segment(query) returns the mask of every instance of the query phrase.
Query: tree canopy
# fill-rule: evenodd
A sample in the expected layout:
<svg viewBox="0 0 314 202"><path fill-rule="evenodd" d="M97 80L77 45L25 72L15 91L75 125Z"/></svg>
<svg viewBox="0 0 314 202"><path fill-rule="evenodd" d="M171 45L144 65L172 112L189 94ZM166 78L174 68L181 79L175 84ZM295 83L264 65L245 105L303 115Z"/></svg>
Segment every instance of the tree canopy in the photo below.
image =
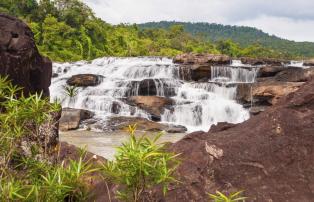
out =
<svg viewBox="0 0 314 202"><path fill-rule="evenodd" d="M185 24L175 23L171 24L167 27L163 26L141 26L133 24L127 24L111 25L96 17L91 9L80 0L2 0L0 3L0 12L6 13L17 16L29 24L34 33L36 43L41 53L49 57L54 61L58 61L62 62L66 61L89 60L99 57L108 56L173 56L184 52L207 53L221 53L230 55L236 57L242 56L259 57L297 57L301 54L288 54L284 52L273 49L255 41L245 45L238 43L226 38L218 40L213 40L204 32L192 32L187 28Z"/></svg>

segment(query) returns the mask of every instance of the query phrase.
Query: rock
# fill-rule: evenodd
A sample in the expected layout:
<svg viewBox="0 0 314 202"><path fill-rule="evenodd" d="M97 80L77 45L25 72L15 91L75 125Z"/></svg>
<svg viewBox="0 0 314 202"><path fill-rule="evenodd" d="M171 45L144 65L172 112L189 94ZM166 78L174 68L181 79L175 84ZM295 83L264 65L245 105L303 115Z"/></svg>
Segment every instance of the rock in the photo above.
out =
<svg viewBox="0 0 314 202"><path fill-rule="evenodd" d="M43 93L44 96L49 96L49 87L51 83L52 71L52 64L49 59L41 56L36 46L33 34L30 28L22 21L16 18L4 14L0 14L0 75L9 77L13 84L23 87L24 95L28 95L30 93Z"/></svg>
<svg viewBox="0 0 314 202"><path fill-rule="evenodd" d="M151 114L155 122L156 121L160 121L160 117L162 113L163 113L165 108L167 108L175 103L175 101L170 98L155 96L132 96L134 97L129 97L123 100L129 105L139 107L139 108L144 110L150 114Z"/></svg>
<svg viewBox="0 0 314 202"><path fill-rule="evenodd" d="M57 73L53 73L52 76L52 78L55 78L59 76L59 74Z"/></svg>
<svg viewBox="0 0 314 202"><path fill-rule="evenodd" d="M278 73L286 69L284 68L286 67L280 66L263 66L265 67L261 67L258 72L258 77L272 77L276 75Z"/></svg>
<svg viewBox="0 0 314 202"><path fill-rule="evenodd" d="M287 68L284 70L280 72L275 76L275 80L277 81L288 82L305 82L309 80L313 77L314 77L314 67L306 69L299 68L295 68L291 67L292 68Z"/></svg>
<svg viewBox="0 0 314 202"><path fill-rule="evenodd" d="M197 64L198 65L227 65L231 64L231 58L228 56L224 55L206 54L200 54L189 53L185 54L177 55L173 60L174 63L182 64L187 65Z"/></svg>
<svg viewBox="0 0 314 202"><path fill-rule="evenodd" d="M71 86L83 87L94 86L99 85L101 81L102 76L98 75L88 74L78 74L80 75L75 75L71 77L71 78L67 80L67 84Z"/></svg>
<svg viewBox="0 0 314 202"><path fill-rule="evenodd" d="M168 84L167 80L165 79L143 79L145 80L131 82L129 88L132 89L136 89L137 91L135 92L131 90L127 92L126 97L131 96L137 95L142 96L155 96L160 95L168 97L174 96L175 94L175 90L173 86ZM160 86L162 86L164 91L162 92L158 92L160 89L161 91Z"/></svg>
<svg viewBox="0 0 314 202"><path fill-rule="evenodd" d="M183 55L178 55L173 59L174 63L176 63L181 64L180 69L180 77L185 80L192 80L197 81L202 80L206 81L211 78L211 66L216 65L230 65L231 63L231 58L225 55L203 54L181 54Z"/></svg>
<svg viewBox="0 0 314 202"><path fill-rule="evenodd" d="M59 121L59 128L61 131L65 131L78 129L81 122L81 121L92 118L94 115L94 113L87 110L79 109L68 108L64 108L62 111L62 113L61 117Z"/></svg>
<svg viewBox="0 0 314 202"><path fill-rule="evenodd" d="M267 58L253 58L244 57L240 58L240 59L243 64L256 65L267 65L278 66L282 66L284 64L289 64L290 61L277 59Z"/></svg>
<svg viewBox="0 0 314 202"><path fill-rule="evenodd" d="M313 66L314 68L314 59L312 59L304 61L303 65L306 66Z"/></svg>
<svg viewBox="0 0 314 202"><path fill-rule="evenodd" d="M196 132L188 135L168 148L172 153L180 154L181 163L177 169L175 174L179 183L172 184L165 197L160 188L153 188L152 201L165 201L169 202L184 201L208 201L208 193L214 193L218 190L227 193L245 189L244 195L248 197L250 201L313 201L313 188L314 171L314 152L313 148L314 142L314 79L301 86L299 90L288 95L279 100L276 106L269 107L266 112L253 117L247 121L226 130L208 133Z"/></svg>
<svg viewBox="0 0 314 202"><path fill-rule="evenodd" d="M249 109L251 115L256 115L260 114L260 113L265 111L268 107L269 106L253 106L255 107L251 107L250 110Z"/></svg>
<svg viewBox="0 0 314 202"><path fill-rule="evenodd" d="M166 130L167 133L185 133L187 130L188 129L184 126L178 125L169 125L167 129Z"/></svg>
<svg viewBox="0 0 314 202"><path fill-rule="evenodd" d="M278 82L274 81L270 80L272 81L258 82L260 83L250 84L239 84L237 90L237 100L242 103L252 103L255 105L272 105L276 104L279 99L289 94L298 90L304 83L302 82Z"/></svg>
<svg viewBox="0 0 314 202"><path fill-rule="evenodd" d="M111 111L110 109L111 113L115 114L119 114L121 110L121 106L119 102L114 101L111 106Z"/></svg>
<svg viewBox="0 0 314 202"><path fill-rule="evenodd" d="M212 133L213 133L227 130L237 125L235 124L224 122L219 122L221 123L217 123L216 125L211 126L210 130L207 132Z"/></svg>
<svg viewBox="0 0 314 202"><path fill-rule="evenodd" d="M112 117L108 120L106 125L108 126L107 128L103 128L103 130L113 130L111 131L121 130L126 131L129 125L133 125L136 124L137 126L137 130L142 131L149 131L154 132L161 131L165 130L168 126L165 124L163 124L151 121L147 119L138 117L130 117L118 116L116 117Z"/></svg>

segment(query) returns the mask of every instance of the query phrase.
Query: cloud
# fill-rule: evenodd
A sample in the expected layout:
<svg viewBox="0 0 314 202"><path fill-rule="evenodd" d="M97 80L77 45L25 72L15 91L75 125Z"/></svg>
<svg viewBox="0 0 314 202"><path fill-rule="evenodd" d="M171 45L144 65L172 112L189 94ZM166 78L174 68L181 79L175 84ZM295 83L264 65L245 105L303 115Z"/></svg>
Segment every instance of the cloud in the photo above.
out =
<svg viewBox="0 0 314 202"><path fill-rule="evenodd" d="M314 41L313 27L314 17L314 1L310 0L220 0L84 0L95 12L97 16L110 23L116 24L121 23L139 23L153 21L170 20L196 22L211 22L234 25L245 25L254 26L263 30L271 34L275 34L281 37L293 40L302 41L306 40L310 41Z"/></svg>
<svg viewBox="0 0 314 202"><path fill-rule="evenodd" d="M314 20L302 20L294 19L283 17L267 16L263 15L254 19L250 19L236 23L238 25L243 25L247 26L256 27L268 33L273 34L282 38L295 40L296 41L314 41Z"/></svg>

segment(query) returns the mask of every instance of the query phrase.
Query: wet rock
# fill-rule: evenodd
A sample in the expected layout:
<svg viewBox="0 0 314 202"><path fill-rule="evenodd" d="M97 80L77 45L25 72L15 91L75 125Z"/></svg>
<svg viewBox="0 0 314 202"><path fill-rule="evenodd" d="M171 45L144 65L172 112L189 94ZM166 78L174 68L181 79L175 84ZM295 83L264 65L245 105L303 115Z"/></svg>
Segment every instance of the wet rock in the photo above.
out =
<svg viewBox="0 0 314 202"><path fill-rule="evenodd" d="M200 54L189 53L185 54L177 55L173 60L174 63L182 64L187 65L197 64L198 65L226 65L231 64L231 58L228 56L224 55L206 54Z"/></svg>
<svg viewBox="0 0 314 202"><path fill-rule="evenodd" d="M30 28L22 21L16 18L4 14L0 14L0 75L9 77L13 84L23 87L24 95L28 95L30 93L43 93L44 96L49 96L49 87L51 83L52 69L52 64L50 60L40 55L35 43L33 34Z"/></svg>
<svg viewBox="0 0 314 202"><path fill-rule="evenodd" d="M132 106L135 106L146 111L147 112L151 115L153 120L156 121L160 121L160 117L162 113L163 113L165 108L169 108L171 106L176 102L170 98L155 96L132 96L134 97L129 97L123 100L126 102L126 103Z"/></svg>
<svg viewBox="0 0 314 202"><path fill-rule="evenodd" d="M274 79L277 81L288 82L305 82L309 80L313 77L314 77L314 67L306 69L289 67L291 68L286 68L286 69L282 71L277 74L276 75Z"/></svg>
<svg viewBox="0 0 314 202"><path fill-rule="evenodd" d="M253 84L239 84L238 88L237 89L237 100L242 103L252 103L255 105L272 105L276 104L279 99L289 94L298 90L304 83L302 82L279 82L271 80L266 81Z"/></svg>
<svg viewBox="0 0 314 202"><path fill-rule="evenodd" d="M67 84L71 86L83 87L94 86L99 85L101 81L102 76L98 75L90 74L78 74L80 75L75 75L71 77L71 78L67 80Z"/></svg>
<svg viewBox="0 0 314 202"><path fill-rule="evenodd" d="M184 72L184 77L180 76L185 80L192 80L197 81L202 80L206 80L206 81L211 78L211 66L216 65L227 65L231 64L231 58L225 55L203 54L181 54L183 55L178 55L173 59L174 63L177 63L181 65L180 68L180 72Z"/></svg>
<svg viewBox="0 0 314 202"><path fill-rule="evenodd" d="M53 73L52 76L52 78L55 78L59 76L59 74L57 73Z"/></svg>
<svg viewBox="0 0 314 202"><path fill-rule="evenodd" d="M137 130L142 131L149 131L153 132L161 131L165 130L168 126L165 124L163 124L148 120L148 119L137 117L130 117L118 116L116 117L111 117L107 122L107 128L102 128L105 130L113 130L111 131L121 130L126 131L129 125L133 125L136 124L137 126Z"/></svg>
<svg viewBox="0 0 314 202"><path fill-rule="evenodd" d="M261 67L258 72L258 77L272 77L276 75L278 73L284 70L286 68L282 66L263 66L265 67Z"/></svg>
<svg viewBox="0 0 314 202"><path fill-rule="evenodd" d="M94 115L94 113L87 110L79 109L68 108L64 108L62 111L62 113L61 117L59 121L59 128L61 131L65 131L78 129L81 122L81 121L92 118Z"/></svg>
<svg viewBox="0 0 314 202"><path fill-rule="evenodd" d="M175 95L175 90L174 86L170 85L169 84L166 79L145 79L141 81L135 81L130 83L129 88L130 89L134 89L127 92L126 96L132 96L136 95L143 96L155 96L159 95L163 96L170 97Z"/></svg>
<svg viewBox="0 0 314 202"><path fill-rule="evenodd" d="M187 130L188 129L184 126L178 125L169 125L167 129L165 131L168 133L185 133Z"/></svg>
<svg viewBox="0 0 314 202"><path fill-rule="evenodd" d="M289 61L285 60L276 59L268 58L253 58L244 57L240 58L240 59L243 64L256 65L267 65L278 66L282 66L284 64L289 64Z"/></svg>
<svg viewBox="0 0 314 202"><path fill-rule="evenodd" d="M121 106L119 102L114 101L112 104L111 109L111 113L115 114L119 114L121 110Z"/></svg>
<svg viewBox="0 0 314 202"><path fill-rule="evenodd" d="M302 65L307 66L313 66L314 68L314 59L310 59L312 60L308 60L304 61L304 64Z"/></svg>

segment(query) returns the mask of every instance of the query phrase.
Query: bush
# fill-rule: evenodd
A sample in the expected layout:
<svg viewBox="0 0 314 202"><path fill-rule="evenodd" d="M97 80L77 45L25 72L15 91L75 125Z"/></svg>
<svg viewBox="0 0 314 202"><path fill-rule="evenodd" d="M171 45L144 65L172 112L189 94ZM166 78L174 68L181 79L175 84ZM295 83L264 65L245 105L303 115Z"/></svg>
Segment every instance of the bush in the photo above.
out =
<svg viewBox="0 0 314 202"><path fill-rule="evenodd" d="M39 156L47 157L47 153L46 134L41 131L41 125L52 120L52 113L60 110L60 105L56 103L49 103L48 99L41 98L41 95L31 95L28 97L24 97L20 88L14 86L5 78L0 78L0 179L0 201L21 201L38 202L45 201L49 202L66 201L86 201L88 196L86 186L84 183L85 176L97 170L97 168L93 168L89 161L85 159L86 151L81 152L81 158L77 161L70 160L66 167L63 162L59 164L45 160L49 158L36 158ZM22 151L23 143L31 144L31 154L27 155Z"/></svg>
<svg viewBox="0 0 314 202"><path fill-rule="evenodd" d="M161 133L156 136L152 141L144 135L137 139L135 136L135 132L136 126L129 126L130 141L117 148L117 153L114 161L109 161L103 165L103 173L105 178L111 180L119 185L120 189L117 195L122 200L135 202L140 201L147 201L148 193L148 189L155 185L161 185L165 195L167 190L169 183L177 181L173 176L175 170L179 163L176 159L177 155L169 153L164 150L164 144L158 144L157 140L161 137Z"/></svg>

